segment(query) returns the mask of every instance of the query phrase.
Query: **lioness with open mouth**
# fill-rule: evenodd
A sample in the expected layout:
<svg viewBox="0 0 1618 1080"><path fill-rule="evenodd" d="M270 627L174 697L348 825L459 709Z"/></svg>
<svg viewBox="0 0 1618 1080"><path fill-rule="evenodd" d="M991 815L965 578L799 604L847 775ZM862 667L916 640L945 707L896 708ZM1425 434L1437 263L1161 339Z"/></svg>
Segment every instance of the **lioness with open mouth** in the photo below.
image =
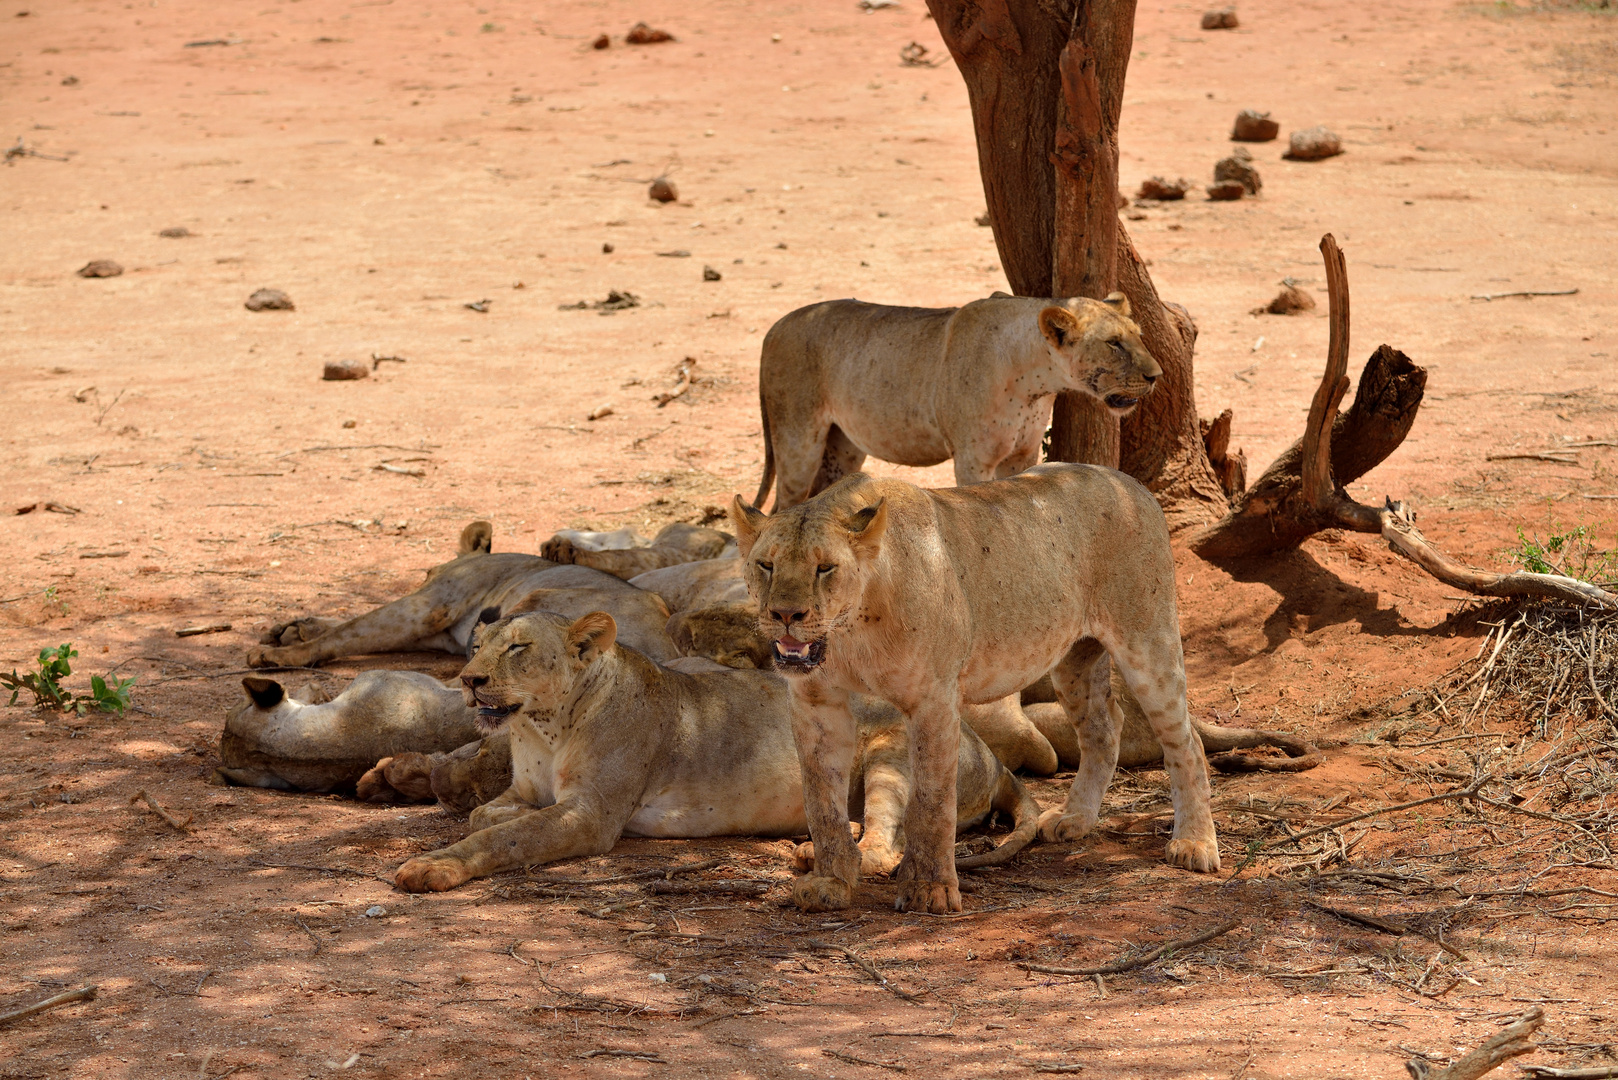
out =
<svg viewBox="0 0 1618 1080"><path fill-rule="evenodd" d="M790 677L794 737L803 769L805 806L816 854L815 871L795 883L795 903L814 911L848 906L861 869L842 803L857 739L849 695L871 694L892 702L908 717L914 775L897 907L938 913L961 910L953 857L956 758L962 705L1003 699L1050 671L1057 694L1078 734L1083 757L1064 808L1044 813L1040 830L1047 839L1076 839L1093 828L1118 759L1118 734L1108 702L1111 663L1116 663L1161 744L1176 816L1167 861L1206 873L1220 866L1205 755L1189 722L1172 553L1165 518L1153 496L1135 480L1113 470L1083 465L1043 465L1011 478L954 489L927 490L895 480L850 476L807 502L768 517L736 496L731 512L761 630L772 640L775 667Z"/></svg>
<svg viewBox="0 0 1618 1080"><path fill-rule="evenodd" d="M600 611L572 621L544 611L501 620L474 630L476 653L461 674L465 698L486 733L509 729L510 788L471 813L472 835L451 846L408 861L396 871L396 885L411 892L442 891L502 869L609 851L621 835L665 837L732 835L789 836L805 832L802 776L792 742L787 686L772 673L734 670L696 659L697 673L675 670L617 643L613 617ZM856 701L858 754L840 797L845 823L852 801L864 818L865 832L854 857L869 872L887 871L899 862L910 776L908 745L901 716L882 701ZM961 731L959 765L949 784L963 801L950 807L950 820L970 824L997 810L1015 816L1012 836L990 853L962 860L961 865L991 865L1006 861L1034 837L1039 810L1018 782L970 731Z"/></svg>

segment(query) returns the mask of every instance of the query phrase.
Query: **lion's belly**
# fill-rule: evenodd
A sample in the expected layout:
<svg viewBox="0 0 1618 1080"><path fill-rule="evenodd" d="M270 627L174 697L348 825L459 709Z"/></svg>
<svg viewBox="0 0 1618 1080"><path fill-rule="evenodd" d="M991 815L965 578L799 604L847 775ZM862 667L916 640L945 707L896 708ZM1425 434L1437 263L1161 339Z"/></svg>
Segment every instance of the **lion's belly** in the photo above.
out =
<svg viewBox="0 0 1618 1080"><path fill-rule="evenodd" d="M743 789L702 792L673 787L652 794L637 810L624 830L625 835L650 837L683 838L724 835L753 835L768 836L799 835L807 830L801 783L795 780L791 783L749 784Z"/></svg>

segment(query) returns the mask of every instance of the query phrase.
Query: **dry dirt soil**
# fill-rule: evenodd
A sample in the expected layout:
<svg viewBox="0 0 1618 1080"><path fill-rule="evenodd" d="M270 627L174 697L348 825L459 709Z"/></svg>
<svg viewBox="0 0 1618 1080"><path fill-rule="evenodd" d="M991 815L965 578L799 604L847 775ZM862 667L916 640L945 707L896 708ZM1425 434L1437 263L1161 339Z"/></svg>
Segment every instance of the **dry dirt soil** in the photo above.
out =
<svg viewBox="0 0 1618 1080"><path fill-rule="evenodd" d="M625 842L610 856L422 898L393 891L392 868L461 834L465 823L440 811L209 785L216 742L246 648L276 615L354 613L413 588L474 516L495 522L497 550L530 550L559 526L653 528L754 489L762 463L754 369L761 335L785 311L827 297L945 306L1005 285L983 207L965 92L954 66L902 66L909 42L945 53L918 0L867 13L850 3L585 3L11 0L0 11L3 242L0 246L0 671L65 641L78 648L71 688L108 669L138 679L121 717L0 708L0 1011L89 983L100 997L0 1028L0 1077L575 1076L1025 1075L1039 1069L1103 1078L1397 1077L1415 1052L1444 1062L1538 1002L1549 1015L1534 1062L1565 1066L1612 1062L1616 1043L1611 856L1558 857L1539 820L1435 808L1376 819L1333 875L1264 859L1231 877L1250 841L1449 788L1495 745L1531 759L1550 749L1523 715L1491 715L1493 738L1394 748L1376 736L1396 724L1430 742L1461 730L1419 692L1474 653L1496 610L1470 604L1365 538L1326 535L1263 563L1217 568L1182 555L1180 592L1194 707L1200 717L1303 731L1327 749L1314 772L1215 778L1227 872L1205 879L1162 866L1162 774L1120 777L1104 832L1080 844L1036 846L1007 870L970 875L964 916L895 915L890 885L870 882L845 918L798 914L781 841ZM1141 5L1123 124L1125 190L1156 174L1208 181L1239 108L1273 111L1283 140L1254 147L1261 198L1131 206L1126 221L1164 296L1187 305L1200 325L1196 390L1203 415L1235 409L1235 438L1256 470L1299 435L1327 339L1319 236L1333 231L1348 253L1358 357L1388 341L1429 370L1428 397L1410 439L1354 493L1413 499L1428 536L1461 559L1503 569L1518 539L1588 525L1610 547L1618 430L1618 21L1600 6L1253 0L1235 30L1201 32L1196 4ZM1241 929L1132 973L1095 980L1031 973L1016 964L1095 965L1231 919ZM651 898L627 875L717 858L697 879L760 878L763 898ZM1347 153L1312 164L1281 160L1287 131L1322 123L1342 134ZM1290 276L1322 298L1313 314L1251 315ZM331 684L378 664L455 674L454 658L422 655L331 665ZM386 357L364 381L322 382L325 362ZM1395 937L1310 903L1402 920L1415 932ZM626 311L562 310L617 289L640 298ZM246 311L259 287L285 289L296 311ZM181 833L130 798L142 789L191 825ZM632 47L623 35L643 18L676 41ZM666 172L680 200L651 203L646 182ZM121 277L75 277L94 258L122 263ZM659 408L686 363L695 386ZM1062 797L1060 778L1034 784L1046 806Z"/></svg>

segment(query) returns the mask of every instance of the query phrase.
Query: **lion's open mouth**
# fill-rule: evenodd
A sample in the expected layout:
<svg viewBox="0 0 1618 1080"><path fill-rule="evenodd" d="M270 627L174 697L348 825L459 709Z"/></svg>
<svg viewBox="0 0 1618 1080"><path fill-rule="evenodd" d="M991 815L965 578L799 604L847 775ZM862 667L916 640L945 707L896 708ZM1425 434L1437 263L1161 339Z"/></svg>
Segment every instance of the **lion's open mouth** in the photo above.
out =
<svg viewBox="0 0 1618 1080"><path fill-rule="evenodd" d="M497 705L488 703L480 696L474 695L477 706L476 723L481 729L491 732L504 724L512 713L518 711L519 704Z"/></svg>
<svg viewBox="0 0 1618 1080"><path fill-rule="evenodd" d="M1119 411L1126 411L1138 404L1141 399L1120 394L1106 395L1105 402L1109 408Z"/></svg>
<svg viewBox="0 0 1618 1080"><path fill-rule="evenodd" d="M825 641L802 642L788 635L774 640L771 644L772 657L778 669L789 672L793 671L804 672L814 669L824 662L826 651Z"/></svg>

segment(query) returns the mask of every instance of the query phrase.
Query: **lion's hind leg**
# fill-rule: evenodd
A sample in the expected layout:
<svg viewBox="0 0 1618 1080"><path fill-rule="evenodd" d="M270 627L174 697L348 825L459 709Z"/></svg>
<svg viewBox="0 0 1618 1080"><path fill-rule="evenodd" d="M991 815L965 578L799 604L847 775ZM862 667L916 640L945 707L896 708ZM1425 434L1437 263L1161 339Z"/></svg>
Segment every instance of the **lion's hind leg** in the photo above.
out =
<svg viewBox="0 0 1618 1080"><path fill-rule="evenodd" d="M1211 790L1204 747L1190 721L1186 701L1186 682L1177 624L1169 626L1156 641L1115 648L1113 655L1124 681L1134 695L1162 747L1164 767L1170 782L1175 824L1165 859L1173 865L1201 872L1215 872L1221 867L1217 838L1211 812Z"/></svg>
<svg viewBox="0 0 1618 1080"><path fill-rule="evenodd" d="M1098 821L1102 801L1116 770L1119 748L1119 732L1110 696L1110 659L1100 643L1092 638L1080 639L1051 673L1057 696L1077 736L1080 762L1064 807L1045 811L1040 818L1040 836L1047 841L1072 841L1087 835Z"/></svg>
<svg viewBox="0 0 1618 1080"><path fill-rule="evenodd" d="M825 490L843 478L860 471L867 455L849 439L839 426L831 424L824 439L820 464L813 483L811 496Z"/></svg>

